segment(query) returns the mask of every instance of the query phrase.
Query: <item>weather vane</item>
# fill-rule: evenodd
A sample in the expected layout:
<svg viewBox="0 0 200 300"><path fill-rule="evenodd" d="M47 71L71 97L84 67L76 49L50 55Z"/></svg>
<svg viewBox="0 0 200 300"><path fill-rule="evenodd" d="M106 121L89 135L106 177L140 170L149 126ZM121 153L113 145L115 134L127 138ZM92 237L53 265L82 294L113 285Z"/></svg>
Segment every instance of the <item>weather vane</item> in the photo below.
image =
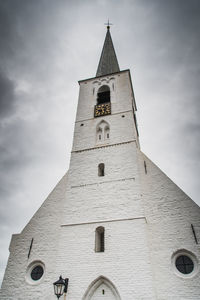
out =
<svg viewBox="0 0 200 300"><path fill-rule="evenodd" d="M104 23L104 25L107 25L107 29L109 29L111 24L112 26L113 24L109 22L109 18L107 23Z"/></svg>

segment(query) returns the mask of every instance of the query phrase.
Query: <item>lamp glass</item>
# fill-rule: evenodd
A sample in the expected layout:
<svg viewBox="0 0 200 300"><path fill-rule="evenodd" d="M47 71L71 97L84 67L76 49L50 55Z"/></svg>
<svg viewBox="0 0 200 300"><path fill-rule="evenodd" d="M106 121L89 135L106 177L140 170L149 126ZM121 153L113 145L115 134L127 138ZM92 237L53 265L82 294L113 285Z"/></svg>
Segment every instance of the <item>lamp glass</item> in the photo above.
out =
<svg viewBox="0 0 200 300"><path fill-rule="evenodd" d="M63 295L64 290L65 286L65 281L62 279L61 275L58 281L54 283L54 292L58 299Z"/></svg>

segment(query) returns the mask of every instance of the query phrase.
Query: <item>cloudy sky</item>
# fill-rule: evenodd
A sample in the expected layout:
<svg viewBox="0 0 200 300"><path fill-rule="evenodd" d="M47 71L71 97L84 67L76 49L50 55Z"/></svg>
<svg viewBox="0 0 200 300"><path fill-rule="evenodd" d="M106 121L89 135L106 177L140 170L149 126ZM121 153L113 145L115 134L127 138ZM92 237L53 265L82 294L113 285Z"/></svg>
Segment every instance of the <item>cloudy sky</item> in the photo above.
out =
<svg viewBox="0 0 200 300"><path fill-rule="evenodd" d="M200 175L199 150L200 129L200 0L194 0L55 0L0 0L0 182L0 282L7 262L9 241L12 233L19 233L67 169L69 162L79 87L77 81L95 76L106 31L105 23L109 17L112 24L111 32L121 71L130 67L138 110L137 114L142 151L151 159L195 201L200 204L200 188L199 179Z"/></svg>

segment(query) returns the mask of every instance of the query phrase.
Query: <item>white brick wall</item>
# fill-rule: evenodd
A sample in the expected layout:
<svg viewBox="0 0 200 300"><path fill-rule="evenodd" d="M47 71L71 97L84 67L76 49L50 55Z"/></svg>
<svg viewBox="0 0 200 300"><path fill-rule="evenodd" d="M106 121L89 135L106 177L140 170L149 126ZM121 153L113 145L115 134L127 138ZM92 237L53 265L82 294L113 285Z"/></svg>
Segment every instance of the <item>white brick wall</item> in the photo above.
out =
<svg viewBox="0 0 200 300"><path fill-rule="evenodd" d="M140 152L141 162L141 167L142 191L145 214L147 220L148 228L152 267L154 271L155 284L157 292L157 299L176 299L193 300L200 299L200 288L199 284L200 274L199 266L200 256L200 244L196 244L190 224L194 225L199 243L200 243L200 208L178 187L154 164L144 155ZM175 274L175 268L172 262L172 254L182 249L188 250L196 256L198 264L197 266L198 270L197 274L189 278ZM147 166L147 175L144 174L143 162L145 159Z"/></svg>
<svg viewBox="0 0 200 300"><path fill-rule="evenodd" d="M52 284L57 278L57 273L55 278L57 247L59 241L60 227L60 213L57 209L58 205L62 205L65 193L67 175L65 175L59 183L23 230L21 234L14 235L11 241L10 250L10 254L1 289L0 299L12 300L14 299L18 300L31 299L33 300L38 299L56 299L52 296ZM42 261L45 265L45 274L42 281L39 285L29 285L25 279L27 269L31 262L36 261ZM32 237L34 239L31 253L28 259L28 253Z"/></svg>

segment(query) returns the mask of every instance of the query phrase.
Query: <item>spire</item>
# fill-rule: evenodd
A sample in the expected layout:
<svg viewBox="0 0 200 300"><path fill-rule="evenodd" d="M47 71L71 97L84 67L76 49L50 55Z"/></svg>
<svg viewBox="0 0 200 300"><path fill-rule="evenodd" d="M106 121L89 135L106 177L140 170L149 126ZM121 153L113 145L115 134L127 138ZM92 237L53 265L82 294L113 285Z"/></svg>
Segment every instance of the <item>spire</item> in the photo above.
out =
<svg viewBox="0 0 200 300"><path fill-rule="evenodd" d="M105 75L113 73L118 72L120 71L117 59L114 48L112 40L110 33L110 24L108 20L108 22L107 31L105 39L103 48L100 59L96 75L97 76Z"/></svg>

